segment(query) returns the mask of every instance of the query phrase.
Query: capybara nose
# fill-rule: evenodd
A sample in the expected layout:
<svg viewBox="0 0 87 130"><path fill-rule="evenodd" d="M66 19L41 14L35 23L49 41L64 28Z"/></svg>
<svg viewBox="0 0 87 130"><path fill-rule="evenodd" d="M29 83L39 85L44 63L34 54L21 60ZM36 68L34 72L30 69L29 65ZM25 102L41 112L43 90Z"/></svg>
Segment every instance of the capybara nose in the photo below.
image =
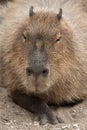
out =
<svg viewBox="0 0 87 130"><path fill-rule="evenodd" d="M49 72L49 69L47 68L41 67L35 68L31 67L27 67L26 70L26 72L28 76L33 75L37 76L42 75L43 76L47 76Z"/></svg>

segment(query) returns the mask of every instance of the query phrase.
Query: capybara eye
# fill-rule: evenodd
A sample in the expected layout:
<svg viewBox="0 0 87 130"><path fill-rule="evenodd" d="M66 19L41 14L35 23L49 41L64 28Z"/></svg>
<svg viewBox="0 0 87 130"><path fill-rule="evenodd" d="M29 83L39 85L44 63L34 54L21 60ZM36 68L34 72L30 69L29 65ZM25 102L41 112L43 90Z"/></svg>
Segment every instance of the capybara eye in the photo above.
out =
<svg viewBox="0 0 87 130"><path fill-rule="evenodd" d="M59 43L61 41L62 37L60 35L60 37L56 39L56 43Z"/></svg>
<svg viewBox="0 0 87 130"><path fill-rule="evenodd" d="M24 31L22 35L23 39L23 42L25 42L27 38L27 33L25 32Z"/></svg>

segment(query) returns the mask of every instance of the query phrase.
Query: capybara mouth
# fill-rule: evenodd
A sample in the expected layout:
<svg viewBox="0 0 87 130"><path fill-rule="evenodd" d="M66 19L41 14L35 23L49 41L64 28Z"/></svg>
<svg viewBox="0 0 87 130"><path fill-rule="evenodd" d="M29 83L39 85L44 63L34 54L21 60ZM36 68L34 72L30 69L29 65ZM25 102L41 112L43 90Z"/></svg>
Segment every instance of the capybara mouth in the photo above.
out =
<svg viewBox="0 0 87 130"><path fill-rule="evenodd" d="M35 92L40 92L45 90L43 90L43 86L45 86L45 85L42 81L38 80L36 80L32 83L35 90Z"/></svg>

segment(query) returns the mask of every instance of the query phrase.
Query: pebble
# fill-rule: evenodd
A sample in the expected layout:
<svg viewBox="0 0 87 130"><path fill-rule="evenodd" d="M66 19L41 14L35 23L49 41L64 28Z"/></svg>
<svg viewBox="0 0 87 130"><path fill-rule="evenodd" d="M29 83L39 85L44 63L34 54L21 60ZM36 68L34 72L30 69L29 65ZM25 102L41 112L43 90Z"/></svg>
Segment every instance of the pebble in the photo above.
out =
<svg viewBox="0 0 87 130"><path fill-rule="evenodd" d="M11 123L6 123L7 126L11 125L9 124Z"/></svg>
<svg viewBox="0 0 87 130"><path fill-rule="evenodd" d="M80 130L78 124L73 124L73 128L76 130Z"/></svg>
<svg viewBox="0 0 87 130"><path fill-rule="evenodd" d="M34 121L34 125L33 123L34 126L39 126L39 122Z"/></svg>
<svg viewBox="0 0 87 130"><path fill-rule="evenodd" d="M68 126L62 126L62 130L68 130Z"/></svg>
<svg viewBox="0 0 87 130"><path fill-rule="evenodd" d="M76 110L73 110L72 113L72 117L75 118L76 116Z"/></svg>

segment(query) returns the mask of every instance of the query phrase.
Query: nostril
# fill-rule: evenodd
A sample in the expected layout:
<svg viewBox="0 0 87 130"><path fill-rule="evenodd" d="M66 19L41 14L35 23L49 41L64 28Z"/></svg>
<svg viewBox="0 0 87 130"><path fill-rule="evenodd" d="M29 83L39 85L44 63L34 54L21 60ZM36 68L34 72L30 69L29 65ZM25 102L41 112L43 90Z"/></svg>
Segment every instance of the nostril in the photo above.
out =
<svg viewBox="0 0 87 130"><path fill-rule="evenodd" d="M49 71L47 68L43 70L42 73L44 76L47 76Z"/></svg>
<svg viewBox="0 0 87 130"><path fill-rule="evenodd" d="M47 76L49 71L48 68L42 68L38 67L34 68L30 67L28 67L27 66L26 71L27 76L36 75L34 76L44 75L42 76Z"/></svg>
<svg viewBox="0 0 87 130"><path fill-rule="evenodd" d="M26 72L29 77L32 73L32 69L30 68L26 68Z"/></svg>

